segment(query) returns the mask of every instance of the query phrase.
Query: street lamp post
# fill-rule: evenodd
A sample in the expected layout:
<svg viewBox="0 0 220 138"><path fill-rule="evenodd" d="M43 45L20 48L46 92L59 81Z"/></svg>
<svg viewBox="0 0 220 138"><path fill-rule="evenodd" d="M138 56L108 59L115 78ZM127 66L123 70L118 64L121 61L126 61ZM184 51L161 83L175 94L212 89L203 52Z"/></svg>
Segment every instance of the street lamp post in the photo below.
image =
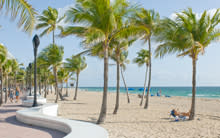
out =
<svg viewBox="0 0 220 138"><path fill-rule="evenodd" d="M32 65L33 64L29 63L30 74L29 77L30 75L30 80L29 85L30 91L29 96L32 96L31 90L32 84L32 77L31 79L32 74L31 69L32 69Z"/></svg>
<svg viewBox="0 0 220 138"><path fill-rule="evenodd" d="M36 93L37 87L37 75L36 77L37 71L36 59L37 55L37 49L40 43L40 41L38 35L35 35L32 41L33 42L34 52L34 101L32 107L36 107L37 105L37 91Z"/></svg>

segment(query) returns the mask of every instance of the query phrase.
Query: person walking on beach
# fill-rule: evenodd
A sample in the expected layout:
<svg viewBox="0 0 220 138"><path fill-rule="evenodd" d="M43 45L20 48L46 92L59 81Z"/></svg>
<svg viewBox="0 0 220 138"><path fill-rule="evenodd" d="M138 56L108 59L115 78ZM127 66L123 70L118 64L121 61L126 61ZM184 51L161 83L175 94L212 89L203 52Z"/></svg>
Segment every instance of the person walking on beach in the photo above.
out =
<svg viewBox="0 0 220 138"><path fill-rule="evenodd" d="M19 100L20 90L17 86L16 88L16 93L15 91L16 100L16 104Z"/></svg>

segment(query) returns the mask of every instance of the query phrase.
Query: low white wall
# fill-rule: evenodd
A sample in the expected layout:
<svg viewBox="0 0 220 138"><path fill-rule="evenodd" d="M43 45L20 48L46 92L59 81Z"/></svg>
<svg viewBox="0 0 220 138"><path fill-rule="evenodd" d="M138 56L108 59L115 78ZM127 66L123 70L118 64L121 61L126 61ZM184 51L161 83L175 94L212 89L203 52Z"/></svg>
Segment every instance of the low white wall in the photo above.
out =
<svg viewBox="0 0 220 138"><path fill-rule="evenodd" d="M23 106L31 107L33 104L33 98L32 97L28 97L27 95L27 100L23 100L22 103ZM37 98L37 103L40 105L46 104L47 102L46 98L44 98L40 97L42 98Z"/></svg>
<svg viewBox="0 0 220 138"><path fill-rule="evenodd" d="M70 120L57 117L55 117L57 113L58 105L56 104L45 104L45 105L38 107L30 108L22 110L17 111L16 114L16 119L19 121L24 123L38 126L52 129L67 133L67 135L63 138L108 138L108 132L103 128L95 124L90 123L81 121Z"/></svg>

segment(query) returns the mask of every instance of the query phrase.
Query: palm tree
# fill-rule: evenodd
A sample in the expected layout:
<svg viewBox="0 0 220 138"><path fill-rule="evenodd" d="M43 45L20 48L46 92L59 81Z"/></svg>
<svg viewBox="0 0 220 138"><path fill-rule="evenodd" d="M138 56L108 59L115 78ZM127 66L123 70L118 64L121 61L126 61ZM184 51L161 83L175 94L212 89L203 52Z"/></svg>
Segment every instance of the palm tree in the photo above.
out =
<svg viewBox="0 0 220 138"><path fill-rule="evenodd" d="M140 11L142 12L137 12L136 16L134 16L134 19L133 19L135 23L142 31L139 33L142 35L142 39L146 42L148 41L148 45L149 55L152 55L151 48L151 38L154 34L154 32L156 28L156 24L159 22L160 18L159 13L158 13L153 10L145 10L144 8ZM147 109L148 107L149 95L151 83L151 56L149 56L149 73L148 84L147 95L145 104L144 108ZM141 103L142 105L142 102Z"/></svg>
<svg viewBox="0 0 220 138"><path fill-rule="evenodd" d="M115 108L113 114L117 114L117 113L119 106L119 101L120 85L120 70L121 60L121 56L122 52L127 50L128 46L132 44L135 40L136 39L132 40L134 39L128 40L123 40L122 37L119 41L119 39L115 39L109 44L113 47L114 51L113 49L113 55L112 53L111 57L115 62L116 60L117 69L116 67L117 71L117 86L116 97L116 101Z"/></svg>
<svg viewBox="0 0 220 138"><path fill-rule="evenodd" d="M53 44L54 46L55 42L55 31L58 26L57 24L61 22L64 18L64 16L60 18L58 18L58 13L57 9L49 7L48 8L48 9L43 11L41 15L37 17L39 22L41 23L37 24L36 29L40 29L45 28L45 29L40 35L41 37L52 32Z"/></svg>
<svg viewBox="0 0 220 138"><path fill-rule="evenodd" d="M23 68L21 67L19 67L17 71L16 77L16 81L22 90L24 88L24 84L23 86L24 83L24 80L25 72Z"/></svg>
<svg viewBox="0 0 220 138"><path fill-rule="evenodd" d="M0 89L1 92L0 97L0 107L3 103L3 82L2 84L3 80L2 67L7 60L7 49L2 45L4 44L0 44L0 78L1 82Z"/></svg>
<svg viewBox="0 0 220 138"><path fill-rule="evenodd" d="M79 80L79 76L80 72L86 68L87 66L85 57L78 56L74 56L74 55L70 58L68 58L66 59L67 63L65 63L65 68L66 68L71 71L74 71L76 74L76 85L74 99L75 101L77 98L77 93Z"/></svg>
<svg viewBox="0 0 220 138"><path fill-rule="evenodd" d="M61 95L63 90L63 85L64 81L66 81L68 79L69 75L69 73L67 69L63 67L61 67L58 71L57 73L59 82L60 82L61 86Z"/></svg>
<svg viewBox="0 0 220 138"><path fill-rule="evenodd" d="M12 60L11 59L7 59L7 60L3 66L3 70L5 78L5 84L6 88L5 95L5 104L7 101L8 94L9 82L8 84L9 80L8 77L9 79L9 74L11 73L12 69Z"/></svg>
<svg viewBox="0 0 220 138"><path fill-rule="evenodd" d="M34 28L35 20L35 15L37 14L34 8L25 0L1 0L0 5L0 12L3 9L5 9L7 15L8 11L12 14L11 15L12 19L16 19L16 17L19 17L18 22L18 26L19 28L22 27L24 31L29 33L30 34L31 34Z"/></svg>
<svg viewBox="0 0 220 138"><path fill-rule="evenodd" d="M40 68L39 72L41 77L40 77L42 82L44 83L44 98L46 98L47 94L47 87L49 76L50 75L48 75L50 71L49 66L50 68L50 63L47 63L49 62L44 59L46 58L40 55L39 57L38 55L37 61L37 65L38 69Z"/></svg>
<svg viewBox="0 0 220 138"><path fill-rule="evenodd" d="M128 52L125 48L122 52L121 50L120 53L119 57L117 57L115 51L111 56L111 58L115 61L117 62L117 59L119 59L118 65L121 67L119 69L121 73L122 79L126 90L127 98L128 103L130 103L130 99L128 93L128 89L124 78L123 71L124 70L126 69L126 65L124 64L129 64L129 62L131 61L127 60ZM117 104L118 102L119 104L119 97L118 99L119 94L116 95L116 106ZM117 92L118 94L118 92L120 89L119 90L119 85L118 85L117 86ZM118 68L117 66L117 77L118 75L119 71L118 72ZM118 76L117 78L117 84L118 84L118 81L119 81Z"/></svg>
<svg viewBox="0 0 220 138"><path fill-rule="evenodd" d="M205 50L213 40L219 39L220 33L219 29L216 28L220 21L220 17L219 8L212 17L208 14L207 15L207 11L204 11L201 17L197 17L197 14L193 12L191 8L188 8L188 9L176 14L176 18L173 20L168 18L163 20L159 26L157 40L162 43L157 47L156 51L156 55L158 58L158 56L162 57L167 54L174 54L176 53L178 57L181 56L189 56L192 60L192 102L190 111L190 115L189 119L193 121L195 114L195 106L196 84L196 66L199 54L204 54Z"/></svg>
<svg viewBox="0 0 220 138"><path fill-rule="evenodd" d="M48 83L49 79L49 75L48 75L50 72L51 71L47 68L43 68L42 71L43 72L42 75L43 73L42 79L44 83L44 98L46 98L48 93L48 85L49 81Z"/></svg>
<svg viewBox="0 0 220 138"><path fill-rule="evenodd" d="M68 83L69 78L70 80L71 74L68 70L67 73L68 71L68 77L67 75L65 79L64 80L64 81L66 84L66 94L64 95L69 96L68 88L69 90L68 86L69 88Z"/></svg>
<svg viewBox="0 0 220 138"><path fill-rule="evenodd" d="M130 8L128 3L124 0L115 0L114 3L111 3L110 0L88 0L82 1L80 0L76 2L76 8L71 8L67 11L66 16L67 14L67 20L73 23L79 23L75 26L70 26L60 30L62 31L61 36L65 36L69 35L74 34L80 37L84 38L84 43L88 47L92 45L96 45L96 44L101 42L103 47L104 55L104 81L103 96L101 109L98 121L97 122L98 124L104 122L106 115L107 106L108 72L108 63L109 55L108 53L109 45L112 39L122 35L127 36L135 31L134 27L130 27L126 26L125 27L121 27L126 15L128 16L128 9Z"/></svg>
<svg viewBox="0 0 220 138"><path fill-rule="evenodd" d="M142 94L140 105L141 106L142 106L143 100L145 96L146 88L147 77L148 69L150 61L150 59L149 50L142 49L142 50L137 53L139 55L134 59L134 63L137 63L139 67L144 65L145 63L146 67L145 77L144 86L144 90ZM149 93L146 94L149 95Z"/></svg>
<svg viewBox="0 0 220 138"><path fill-rule="evenodd" d="M120 66L122 79L126 90L127 98L128 103L130 103L130 100L128 92L128 88L125 81L123 73L123 71L127 70L126 69L126 65L124 64L129 64L129 62L131 61L127 60L128 55L128 51L123 51L120 56Z"/></svg>
<svg viewBox="0 0 220 138"><path fill-rule="evenodd" d="M19 69L19 65L16 59L13 59L12 62L12 73L13 81L14 87L13 85L14 89L16 86L17 81L16 83L16 77L18 69Z"/></svg>
<svg viewBox="0 0 220 138"><path fill-rule="evenodd" d="M58 96L59 94L61 99L62 98L62 94L61 96L58 90L58 86L57 71L59 66L61 65L64 53L63 47L61 46L59 46L51 44L50 45L43 49L41 53L40 51L39 58L41 58L46 63L48 64L46 65L52 66L53 70L54 77L55 81L55 88L56 98L55 102L56 104L58 100Z"/></svg>

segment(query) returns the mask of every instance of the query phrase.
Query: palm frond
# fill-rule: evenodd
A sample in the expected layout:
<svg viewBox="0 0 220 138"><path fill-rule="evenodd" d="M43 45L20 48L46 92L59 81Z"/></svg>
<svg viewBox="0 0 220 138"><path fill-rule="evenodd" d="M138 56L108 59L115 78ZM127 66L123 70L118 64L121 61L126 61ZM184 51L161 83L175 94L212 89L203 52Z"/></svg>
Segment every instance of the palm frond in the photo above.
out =
<svg viewBox="0 0 220 138"><path fill-rule="evenodd" d="M25 0L1 0L0 3L0 10L5 9L6 9L7 12L6 13L10 12L11 16L13 20L17 18L19 16L18 22L18 26L19 28L23 28L23 31L28 32L30 34L31 34L34 28L35 20L35 15L37 14L34 8Z"/></svg>

